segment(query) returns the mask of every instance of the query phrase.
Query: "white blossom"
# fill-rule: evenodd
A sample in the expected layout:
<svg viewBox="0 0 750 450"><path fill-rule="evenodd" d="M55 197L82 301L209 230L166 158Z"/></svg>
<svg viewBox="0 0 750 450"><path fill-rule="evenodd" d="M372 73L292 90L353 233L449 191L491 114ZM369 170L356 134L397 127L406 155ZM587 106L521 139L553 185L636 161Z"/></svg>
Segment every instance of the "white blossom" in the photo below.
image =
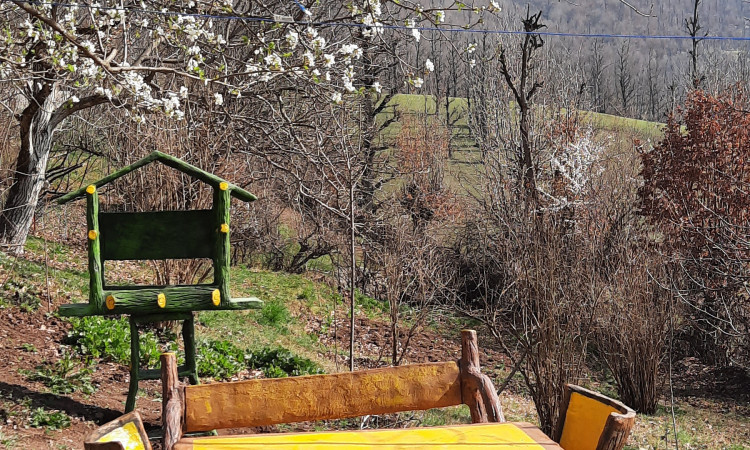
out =
<svg viewBox="0 0 750 450"><path fill-rule="evenodd" d="M278 71L282 69L282 61L280 56L274 53L272 53L264 58L266 65L272 70Z"/></svg>
<svg viewBox="0 0 750 450"><path fill-rule="evenodd" d="M223 98L222 94L218 93L215 93L214 96L214 104L219 106L223 104Z"/></svg>
<svg viewBox="0 0 750 450"><path fill-rule="evenodd" d="M429 59L428 58L425 62L425 70L428 72L433 72L434 70L434 66L433 62Z"/></svg>
<svg viewBox="0 0 750 450"><path fill-rule="evenodd" d="M380 93L381 93L382 88L380 82L376 81L372 84L372 88L375 92Z"/></svg>
<svg viewBox="0 0 750 450"><path fill-rule="evenodd" d="M293 49L298 45L299 39L299 34L292 30L290 30L287 34L285 39L290 48Z"/></svg>
<svg viewBox="0 0 750 450"><path fill-rule="evenodd" d="M308 51L303 54L303 56L304 64L309 67L314 67L315 65L315 57L312 52Z"/></svg>
<svg viewBox="0 0 750 450"><path fill-rule="evenodd" d="M338 92L334 92L331 98L333 103L337 104L341 104L342 102L342 94Z"/></svg>
<svg viewBox="0 0 750 450"><path fill-rule="evenodd" d="M414 87L418 89L421 88L424 82L424 81L422 78L418 77L414 79L413 82Z"/></svg>
<svg viewBox="0 0 750 450"><path fill-rule="evenodd" d="M418 43L419 41L421 36L420 31L416 28L415 27L415 21L412 19L410 19L406 21L406 27L412 29L411 33L414 38Z"/></svg>
<svg viewBox="0 0 750 450"><path fill-rule="evenodd" d="M487 9L491 12L499 12L501 11L501 7L500 6L495 0L490 0L490 5Z"/></svg>
<svg viewBox="0 0 750 450"><path fill-rule="evenodd" d="M445 20L445 12L442 10L438 10L435 15L435 19L436 23L443 23Z"/></svg>

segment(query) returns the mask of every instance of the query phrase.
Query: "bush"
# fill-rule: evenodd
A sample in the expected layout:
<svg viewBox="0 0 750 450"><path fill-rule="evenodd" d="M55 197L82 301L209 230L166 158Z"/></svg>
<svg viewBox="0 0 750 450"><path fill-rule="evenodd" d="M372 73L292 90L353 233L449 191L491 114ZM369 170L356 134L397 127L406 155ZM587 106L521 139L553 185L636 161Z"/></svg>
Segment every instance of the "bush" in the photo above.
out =
<svg viewBox="0 0 750 450"><path fill-rule="evenodd" d="M663 139L651 150L642 153L644 183L639 192L642 212L656 228L660 237L660 250L670 257L671 283L677 297L688 305L693 327L690 343L693 352L711 364L735 364L750 367L750 317L748 313L747 262L750 258L750 230L747 225L750 214L750 198L747 194L750 183L750 129L750 100L741 88L734 88L716 97L699 91L691 93L680 113L669 118Z"/></svg>
<svg viewBox="0 0 750 450"><path fill-rule="evenodd" d="M314 361L295 355L289 350L280 347L275 349L267 348L254 352L251 352L248 356L248 365L254 369L262 370L265 376L271 378L317 374L325 373Z"/></svg>
<svg viewBox="0 0 750 450"><path fill-rule="evenodd" d="M129 324L127 318L109 319L98 316L75 318L70 319L72 327L67 336L65 342L76 347L81 354L116 362L126 365L130 363L130 335ZM158 364L161 351L156 335L150 331L140 333L140 359L143 366L152 367Z"/></svg>
<svg viewBox="0 0 750 450"><path fill-rule="evenodd" d="M204 377L210 377L216 379L228 379L235 375L247 367L245 362L246 358L245 351L224 339L223 341L202 341L197 343L196 362L199 376Z"/></svg>

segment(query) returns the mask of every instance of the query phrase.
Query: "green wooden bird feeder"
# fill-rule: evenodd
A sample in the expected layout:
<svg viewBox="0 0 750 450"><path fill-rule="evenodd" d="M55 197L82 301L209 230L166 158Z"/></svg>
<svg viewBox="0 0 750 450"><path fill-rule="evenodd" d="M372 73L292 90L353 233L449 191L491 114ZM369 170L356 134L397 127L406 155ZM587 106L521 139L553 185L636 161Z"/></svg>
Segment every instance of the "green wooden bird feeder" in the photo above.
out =
<svg viewBox="0 0 750 450"><path fill-rule="evenodd" d="M188 376L194 384L198 382L195 364L195 350L192 312L203 310L229 310L259 308L263 303L257 298L231 298L229 290L230 238L230 204L231 196L247 202L257 200L254 195L216 176L157 150L139 161L59 199L60 204L85 196L87 203L87 224L88 258L90 280L89 303L62 305L58 312L63 316L130 315L131 333L131 381L126 412L134 408L138 380L159 378L158 370L139 370L138 324L169 320L182 320L185 345L186 363L180 370L181 375ZM167 211L132 213L114 213L100 212L97 189L156 160L210 185L213 189L213 206L211 210ZM211 284L168 286L107 286L103 262L110 260L155 260L205 258L213 260L214 278Z"/></svg>

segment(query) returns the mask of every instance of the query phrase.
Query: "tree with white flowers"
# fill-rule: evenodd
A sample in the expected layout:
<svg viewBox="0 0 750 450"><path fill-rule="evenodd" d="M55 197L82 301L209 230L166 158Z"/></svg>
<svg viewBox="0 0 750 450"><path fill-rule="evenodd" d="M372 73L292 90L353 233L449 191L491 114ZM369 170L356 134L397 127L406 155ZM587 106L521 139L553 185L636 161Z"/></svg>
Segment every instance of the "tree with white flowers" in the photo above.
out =
<svg viewBox="0 0 750 450"><path fill-rule="evenodd" d="M413 1L371 0L324 2L275 0L261 4L236 0L213 0L170 2L162 0L107 0L86 4L10 0L0 3L0 90L6 93L2 105L14 114L20 125L20 141L11 187L6 191L0 218L0 244L20 252L26 240L40 192L45 184L45 172L56 129L73 114L100 105L116 108L138 123L153 114L163 114L179 122L185 119L185 106L189 101L213 103L212 107L225 105L229 101L274 92L275 86L314 85L318 91L325 91L329 102L339 103L348 97L382 89L379 83L370 77L363 83L357 65L363 54L361 40L380 40L387 24L407 22L416 40L420 24L435 25L445 20L445 10L468 8L464 3L455 2L430 10ZM407 84L418 88L423 82L405 71Z"/></svg>

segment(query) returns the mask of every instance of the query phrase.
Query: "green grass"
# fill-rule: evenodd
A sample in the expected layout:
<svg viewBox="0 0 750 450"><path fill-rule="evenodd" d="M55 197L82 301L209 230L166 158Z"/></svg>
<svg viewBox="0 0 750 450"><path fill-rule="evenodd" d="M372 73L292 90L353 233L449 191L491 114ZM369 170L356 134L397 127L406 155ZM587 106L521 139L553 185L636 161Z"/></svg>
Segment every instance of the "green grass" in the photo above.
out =
<svg viewBox="0 0 750 450"><path fill-rule="evenodd" d="M304 329L305 325L298 316L302 311L315 313L328 308L326 302L334 292L330 287L312 281L302 276L252 270L244 266L232 267L231 290L233 297L243 297L256 296L265 302L261 310L235 311L203 311L198 314L198 334L213 339L226 339L228 335L239 346L252 351L270 347L282 346L296 353L314 359L318 358L318 354L322 349L316 335L306 333Z"/></svg>

